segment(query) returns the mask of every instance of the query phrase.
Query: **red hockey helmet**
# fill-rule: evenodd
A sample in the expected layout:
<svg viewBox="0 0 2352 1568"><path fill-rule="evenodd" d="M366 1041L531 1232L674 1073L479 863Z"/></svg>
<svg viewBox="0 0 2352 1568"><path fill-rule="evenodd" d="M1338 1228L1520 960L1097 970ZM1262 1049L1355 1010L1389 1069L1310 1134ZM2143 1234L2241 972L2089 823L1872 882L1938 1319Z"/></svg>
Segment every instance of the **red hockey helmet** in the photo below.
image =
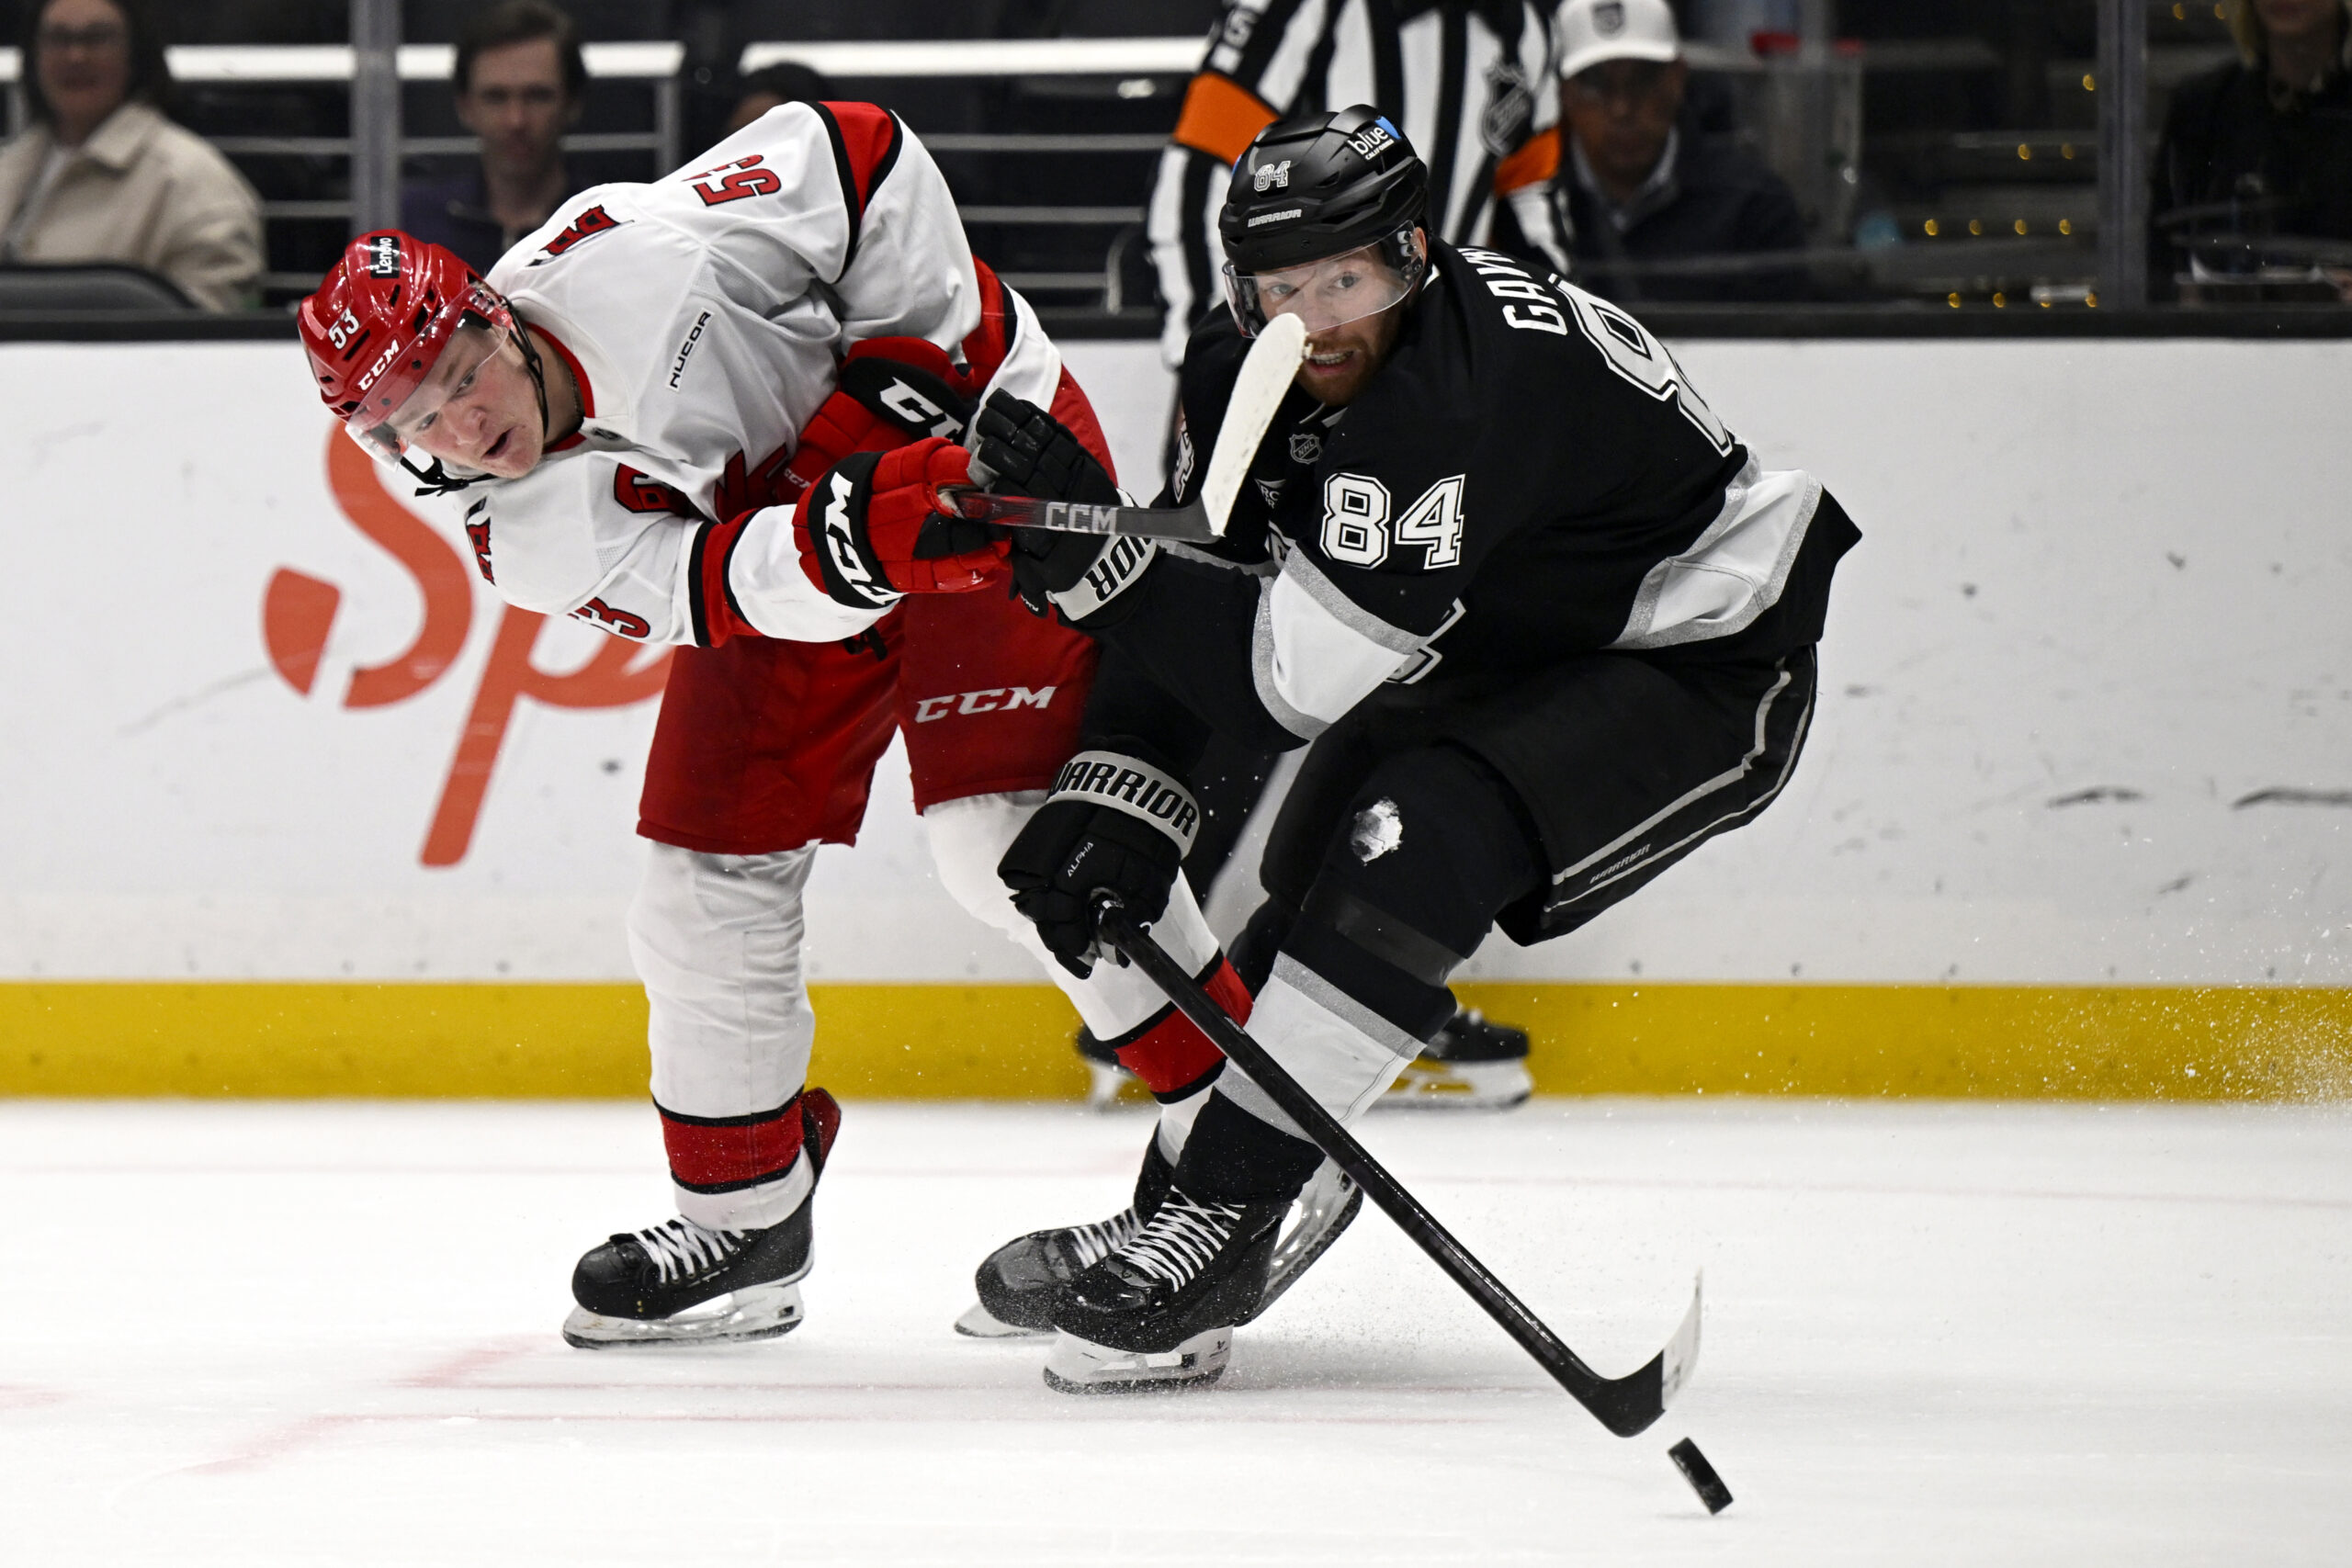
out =
<svg viewBox="0 0 2352 1568"><path fill-rule="evenodd" d="M520 339L509 306L454 251L396 231L379 231L356 238L298 311L299 329L324 403L344 420L347 434L376 457L401 462L405 442L393 426L393 417L431 373L441 354L465 326Z"/></svg>

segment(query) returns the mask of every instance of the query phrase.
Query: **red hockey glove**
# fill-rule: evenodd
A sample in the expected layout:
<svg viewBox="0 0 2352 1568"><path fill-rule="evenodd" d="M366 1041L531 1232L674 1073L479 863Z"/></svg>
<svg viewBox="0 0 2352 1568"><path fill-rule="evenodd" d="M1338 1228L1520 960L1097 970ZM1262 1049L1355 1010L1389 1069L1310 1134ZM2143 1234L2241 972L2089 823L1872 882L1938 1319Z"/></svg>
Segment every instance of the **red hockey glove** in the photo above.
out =
<svg viewBox="0 0 2352 1568"><path fill-rule="evenodd" d="M836 602L861 608L885 608L908 592L965 592L1001 580L1005 547L999 530L947 515L938 506L938 487L969 484L968 455L960 446L935 436L878 455L860 452L843 459L823 474L796 507L794 528L803 570L813 582Z"/></svg>
<svg viewBox="0 0 2352 1568"><path fill-rule="evenodd" d="M843 458L859 452L887 450L903 445L908 438L896 424L881 417L858 400L839 390L831 394L801 431L797 446L783 472L793 499L802 497L823 473Z"/></svg>
<svg viewBox="0 0 2352 1568"><path fill-rule="evenodd" d="M943 350L922 339L897 337L866 340L852 346L840 370L841 390L861 401L873 415L895 424L911 438L933 435L961 438L977 412L976 392L985 379L957 369Z"/></svg>
<svg viewBox="0 0 2352 1568"><path fill-rule="evenodd" d="M975 413L975 405L960 383L968 379L956 371L945 353L922 338L890 337L867 340L852 346L841 369L838 389L808 422L783 474L795 499L830 468L854 452L888 450L927 435L958 435Z"/></svg>

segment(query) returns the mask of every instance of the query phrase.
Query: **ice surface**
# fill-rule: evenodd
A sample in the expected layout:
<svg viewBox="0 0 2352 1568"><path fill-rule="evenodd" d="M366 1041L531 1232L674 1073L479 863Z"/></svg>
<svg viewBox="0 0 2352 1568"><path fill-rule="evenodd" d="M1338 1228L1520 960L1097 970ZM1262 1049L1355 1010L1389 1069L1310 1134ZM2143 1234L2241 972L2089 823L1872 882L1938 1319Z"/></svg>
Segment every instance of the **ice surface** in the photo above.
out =
<svg viewBox="0 0 2352 1568"><path fill-rule="evenodd" d="M1041 1385L1042 1343L961 1341L948 1331L978 1257L1018 1230L1108 1213L1123 1197L1148 1122L1049 1108L852 1105L820 1199L807 1326L767 1346L648 1353L571 1351L557 1337L572 1259L604 1234L666 1214L656 1125L645 1106L0 1104L0 1206L8 1254L0 1307L0 1560L25 1564L1142 1563L2082 1564L2343 1562L2352 1523L2352 1115L2331 1110L1552 1101L1502 1116L1379 1116L1365 1128L1372 1148L1600 1371L1626 1371L1662 1345L1702 1265L1710 1316L1695 1381L1658 1427L1616 1440L1551 1385L1373 1211L1236 1349L1232 1372L1213 1391L1143 1402L1069 1399ZM1739 1500L1711 1520L1665 1456L1680 1436L1697 1438Z"/></svg>

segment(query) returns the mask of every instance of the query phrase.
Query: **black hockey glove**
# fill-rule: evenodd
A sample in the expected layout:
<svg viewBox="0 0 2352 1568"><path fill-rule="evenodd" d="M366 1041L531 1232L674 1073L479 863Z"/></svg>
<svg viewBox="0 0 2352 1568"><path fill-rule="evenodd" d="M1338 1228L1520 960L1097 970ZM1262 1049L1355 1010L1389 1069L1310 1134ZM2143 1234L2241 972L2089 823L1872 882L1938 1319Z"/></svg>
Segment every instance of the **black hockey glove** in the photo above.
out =
<svg viewBox="0 0 2352 1568"><path fill-rule="evenodd" d="M1182 782L1145 761L1115 752L1087 750L1065 763L1046 801L1033 814L1000 863L999 874L1012 891L1015 908L1036 926L1045 944L1066 968L1085 978L1101 954L1093 900L1102 892L1115 893L1135 919L1147 925L1163 916L1171 888L1201 820L1196 801Z"/></svg>
<svg viewBox="0 0 2352 1568"><path fill-rule="evenodd" d="M1102 505L1118 504L1122 499L1110 475L1069 429L1046 411L1001 390L989 396L978 416L973 441L976 471L984 468L995 476L991 488L1012 493ZM1014 529L1011 560L1019 594L1034 614L1045 615L1048 604L1060 610L1066 621L1081 625L1139 578L1158 552L1152 541L1023 528Z"/></svg>

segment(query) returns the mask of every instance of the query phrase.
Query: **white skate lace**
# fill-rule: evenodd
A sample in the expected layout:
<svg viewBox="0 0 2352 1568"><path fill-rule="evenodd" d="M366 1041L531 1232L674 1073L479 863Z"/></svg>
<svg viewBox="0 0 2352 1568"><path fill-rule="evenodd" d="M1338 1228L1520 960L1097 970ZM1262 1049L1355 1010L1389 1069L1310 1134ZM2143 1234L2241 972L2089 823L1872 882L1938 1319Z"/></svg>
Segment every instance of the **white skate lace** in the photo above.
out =
<svg viewBox="0 0 2352 1568"><path fill-rule="evenodd" d="M1240 1205L1202 1202L1172 1190L1152 1217L1129 1242L1118 1249L1120 1257L1136 1269L1181 1289L1206 1266L1229 1237L1244 1212Z"/></svg>
<svg viewBox="0 0 2352 1568"><path fill-rule="evenodd" d="M718 1266L741 1249L742 1232L714 1230L681 1216L634 1234L634 1238L657 1267L659 1281L665 1284L676 1278Z"/></svg>
<svg viewBox="0 0 2352 1568"><path fill-rule="evenodd" d="M1124 1245L1141 1228L1141 1222L1131 1207L1108 1220L1072 1227L1065 1233L1065 1246L1077 1270L1090 1267Z"/></svg>

